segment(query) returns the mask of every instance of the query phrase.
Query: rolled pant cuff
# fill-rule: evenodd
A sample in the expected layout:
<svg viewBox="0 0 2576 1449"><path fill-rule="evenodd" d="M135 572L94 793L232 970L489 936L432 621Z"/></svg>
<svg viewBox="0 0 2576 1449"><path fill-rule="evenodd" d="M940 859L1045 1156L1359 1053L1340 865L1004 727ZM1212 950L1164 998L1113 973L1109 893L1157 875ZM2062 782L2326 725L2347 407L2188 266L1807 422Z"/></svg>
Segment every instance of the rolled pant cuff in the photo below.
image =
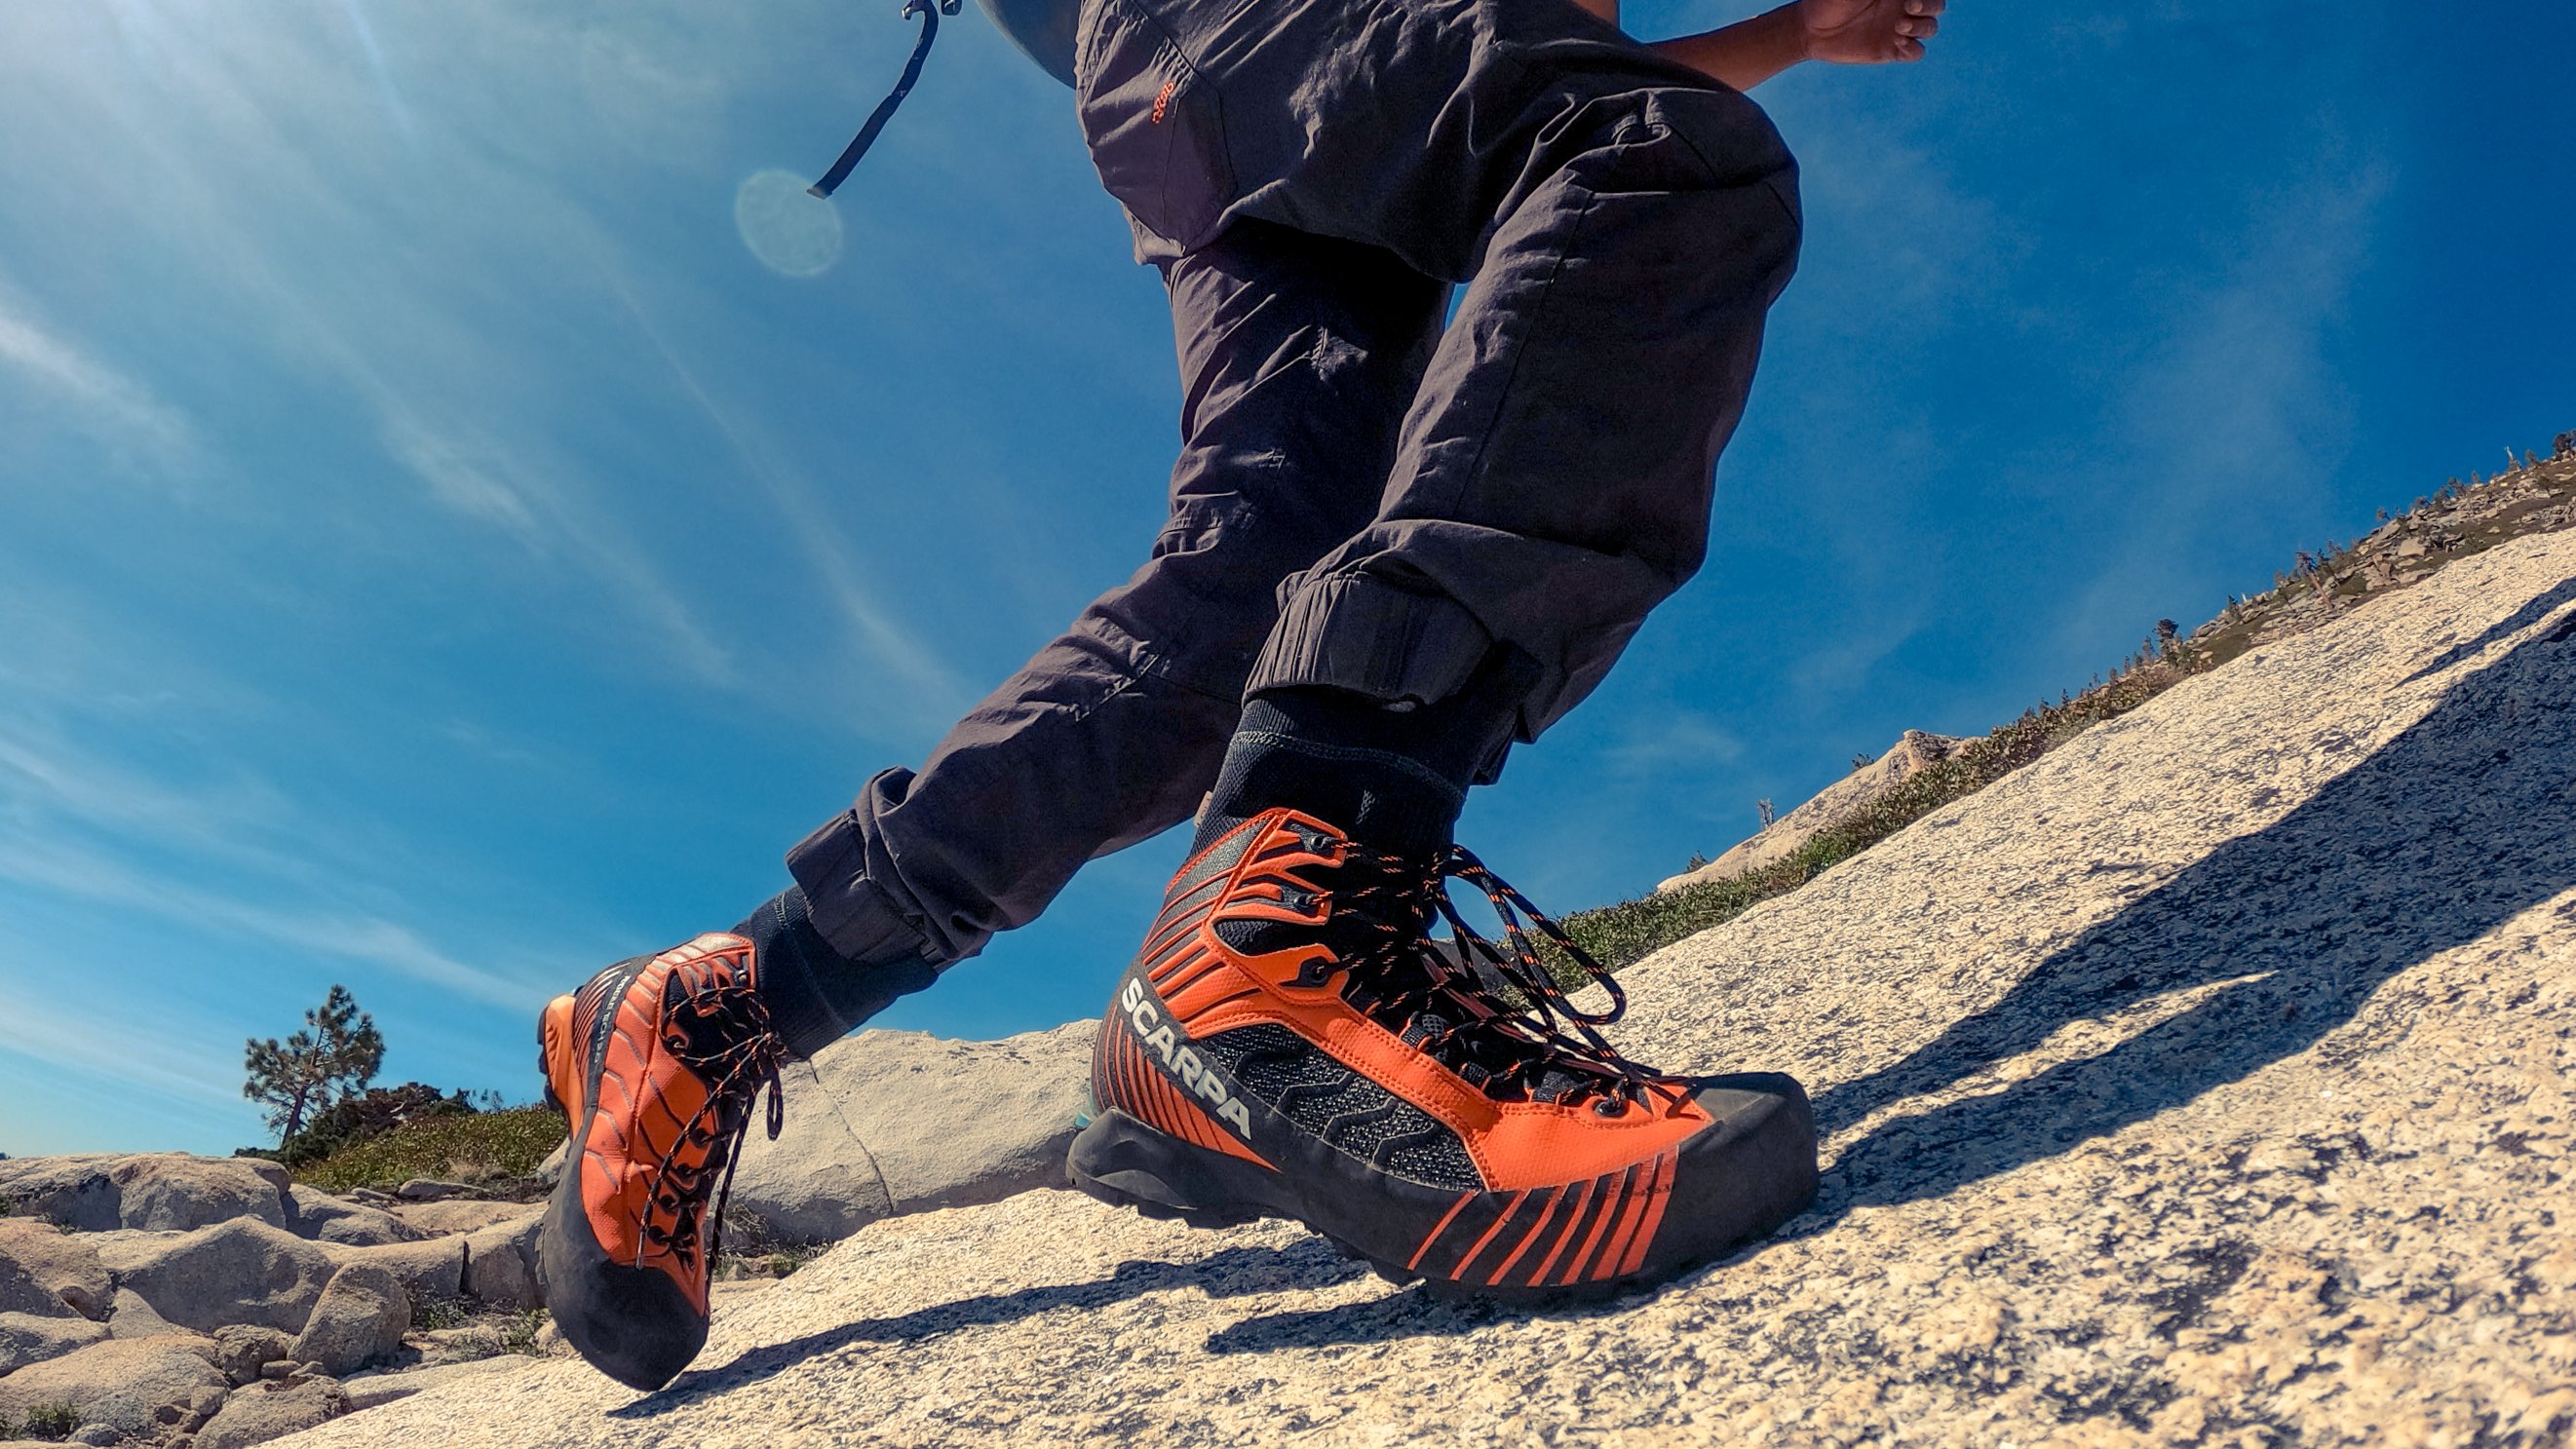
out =
<svg viewBox="0 0 2576 1449"><path fill-rule="evenodd" d="M1346 690L1383 703L1433 704L1462 687L1493 645L1493 637L1466 607L1445 594L1416 592L1370 574L1347 574L1302 582L1284 602L1282 612L1250 674L1246 695L1277 687L1322 686Z"/></svg>
<svg viewBox="0 0 2576 1449"><path fill-rule="evenodd" d="M787 868L806 896L809 919L815 929L838 955L855 962L877 962L910 956L941 964L931 952L926 934L910 924L864 873L866 852L854 812L846 811L817 828L786 853Z"/></svg>

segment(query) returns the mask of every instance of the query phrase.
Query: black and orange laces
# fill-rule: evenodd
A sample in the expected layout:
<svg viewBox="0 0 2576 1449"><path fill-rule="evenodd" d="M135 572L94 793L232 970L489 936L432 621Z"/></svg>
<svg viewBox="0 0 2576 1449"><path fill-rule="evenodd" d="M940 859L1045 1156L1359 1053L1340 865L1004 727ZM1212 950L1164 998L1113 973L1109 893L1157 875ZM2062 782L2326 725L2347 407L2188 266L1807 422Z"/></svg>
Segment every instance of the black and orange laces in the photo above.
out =
<svg viewBox="0 0 2576 1449"><path fill-rule="evenodd" d="M1408 1042L1448 1063L1488 1095L1572 1102L1590 1098L1605 1117L1657 1096L1676 1103L1688 1095L1689 1084L1630 1061L1597 1031L1625 1014L1626 995L1613 975L1549 917L1463 847L1452 845L1428 862L1351 846L1345 862L1379 878L1337 893L1377 935L1342 962L1352 971L1344 992L1353 1005L1394 1026ZM1590 1013L1577 1006L1541 951L1542 938L1610 997L1608 1009ZM1502 921L1502 940L1486 937L1465 923L1447 889L1453 878L1480 888ZM1428 934L1442 920L1454 935L1444 941Z"/></svg>
<svg viewBox="0 0 2576 1449"><path fill-rule="evenodd" d="M649 1190L653 1204L673 1217L667 1230L647 1219L644 1239L679 1254L685 1263L695 1247L698 1215L707 1206L706 1178L721 1153L724 1175L714 1194L713 1214L709 1221L705 1267L711 1269L720 1252L723 1220L735 1171L752 1118L751 1105L766 1091L765 1136L774 1142L784 1126L779 1076L784 1047L771 1025L766 1004L747 986L693 992L683 1008L715 1019L728 1044L703 1054L688 1033L666 1025L663 1044L708 1082L708 1099L652 1169ZM680 1152L693 1146L705 1153L695 1164L680 1161Z"/></svg>

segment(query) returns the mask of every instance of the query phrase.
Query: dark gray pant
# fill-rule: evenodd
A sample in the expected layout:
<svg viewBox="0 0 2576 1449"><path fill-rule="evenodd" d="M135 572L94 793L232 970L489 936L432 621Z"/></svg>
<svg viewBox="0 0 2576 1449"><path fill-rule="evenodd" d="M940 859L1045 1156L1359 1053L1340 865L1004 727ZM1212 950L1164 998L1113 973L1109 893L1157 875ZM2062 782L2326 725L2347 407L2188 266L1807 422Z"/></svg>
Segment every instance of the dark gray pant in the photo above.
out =
<svg viewBox="0 0 2576 1449"><path fill-rule="evenodd" d="M1037 914L1082 863L1187 819L1212 782L1247 690L1325 684L1388 701L1443 699L1499 641L1539 663L1516 732L1531 740L1596 686L1648 612L1702 563L1715 461L1745 404L1766 309L1787 281L1797 244L1794 168L1767 121L1743 98L1660 61L1560 0L1281 0L1249 9L1193 0L1087 0L1077 72L1086 138L1171 295L1185 399L1170 521L1146 563L959 722L920 772L889 770L788 857L827 939L860 960L914 950L944 966ZM1451 278L1469 282L1454 319L1441 327Z"/></svg>

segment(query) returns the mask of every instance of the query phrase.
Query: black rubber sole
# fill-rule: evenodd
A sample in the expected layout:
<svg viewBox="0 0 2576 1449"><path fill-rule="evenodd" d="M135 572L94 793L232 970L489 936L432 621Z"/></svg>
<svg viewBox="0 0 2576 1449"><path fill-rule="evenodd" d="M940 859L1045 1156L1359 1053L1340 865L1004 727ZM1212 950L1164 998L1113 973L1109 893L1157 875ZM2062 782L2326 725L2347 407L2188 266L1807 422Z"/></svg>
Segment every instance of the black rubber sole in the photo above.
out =
<svg viewBox="0 0 2576 1449"><path fill-rule="evenodd" d="M1102 1112L1074 1139L1066 1162L1072 1185L1096 1200L1159 1220L1175 1220L1195 1228L1232 1228L1270 1217L1298 1222L1397 1287L1419 1283L1427 1295L1445 1301L1540 1305L1597 1302L1655 1289L1767 1235L1813 1200L1813 1180L1791 1185L1743 1231L1701 1251L1654 1262L1633 1274L1563 1285L1495 1285L1424 1274L1342 1233L1299 1199L1292 1184L1280 1174L1176 1138L1113 1108Z"/></svg>

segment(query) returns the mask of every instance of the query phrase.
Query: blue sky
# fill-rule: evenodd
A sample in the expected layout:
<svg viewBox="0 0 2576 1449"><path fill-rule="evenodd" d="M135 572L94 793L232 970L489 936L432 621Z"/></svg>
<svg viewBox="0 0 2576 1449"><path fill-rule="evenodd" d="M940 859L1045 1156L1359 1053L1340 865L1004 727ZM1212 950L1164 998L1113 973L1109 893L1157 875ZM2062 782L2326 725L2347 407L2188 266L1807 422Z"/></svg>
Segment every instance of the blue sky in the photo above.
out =
<svg viewBox="0 0 2576 1449"><path fill-rule="evenodd" d="M745 236L736 202L765 171L819 171L888 84L911 37L882 4L487 3L483 0L12 0L0 9L0 1152L234 1146L262 1136L238 1089L242 1038L286 1031L333 981L349 984L389 1037L385 1077L533 1095L532 1011L601 962L726 924L785 882L779 853L884 764L917 761L950 718L1143 556L1176 440L1169 321L1082 153L1068 97L969 12L947 30L921 87L834 208ZM1756 798L1797 801L1909 727L1978 732L2114 662L2165 615L2192 624L2318 542L2576 423L2576 149L2555 6L2485 6L2473 31L2439 7L2193 0L2070 9L1958 0L1929 63L1793 74L1759 92L1806 166L1808 247L1720 482L1710 567L1652 621L1606 687L1471 806L1463 837L1544 904L1565 910L1626 896L1750 831ZM954 1035L993 1036L1095 1012L1180 848L1170 837L1092 866L1050 914L882 1020ZM1645 36L1723 23L1742 7L1663 0L1629 12Z"/></svg>

